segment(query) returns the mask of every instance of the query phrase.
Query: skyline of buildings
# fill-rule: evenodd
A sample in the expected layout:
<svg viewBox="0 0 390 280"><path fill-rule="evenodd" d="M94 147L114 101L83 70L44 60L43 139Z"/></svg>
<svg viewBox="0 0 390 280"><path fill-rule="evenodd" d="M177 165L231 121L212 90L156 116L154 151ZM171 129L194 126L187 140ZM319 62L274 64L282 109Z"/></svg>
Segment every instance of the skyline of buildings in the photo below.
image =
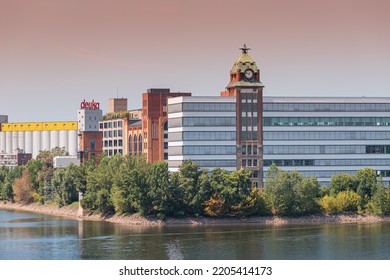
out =
<svg viewBox="0 0 390 280"><path fill-rule="evenodd" d="M307 176L316 176L322 184L327 185L331 176L340 173L352 174L366 166L374 168L387 184L390 180L390 170L386 167L390 162L390 144L390 118L387 114L390 110L390 98L312 97L263 97L263 85L261 81L260 70L248 52L250 49L244 44L229 73L226 90L215 96L194 96L189 92L171 92L169 88L151 88L142 94L142 108L128 111L127 98L109 98L109 111L105 115L100 108L100 102L82 100L77 115L77 122L7 123L8 116L1 116L0 143L0 154L31 153L34 159L41 150L48 150L57 146L62 147L72 156L78 155L81 161L105 152L109 157L115 154L144 156L147 162L166 161L171 171L177 171L180 164L185 160L190 159L199 163L200 167L209 169L222 168L232 171L236 169L244 168L252 171L252 181L258 186L262 186L265 173L273 162L286 171L297 170Z"/></svg>

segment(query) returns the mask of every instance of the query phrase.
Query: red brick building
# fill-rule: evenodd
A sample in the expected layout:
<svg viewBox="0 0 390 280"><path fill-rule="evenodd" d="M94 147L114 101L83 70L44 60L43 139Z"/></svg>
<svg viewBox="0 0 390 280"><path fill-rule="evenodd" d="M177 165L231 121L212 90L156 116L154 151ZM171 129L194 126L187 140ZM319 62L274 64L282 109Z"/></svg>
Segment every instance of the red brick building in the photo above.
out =
<svg viewBox="0 0 390 280"><path fill-rule="evenodd" d="M129 145L142 145L143 154L147 160L148 163L152 163L158 161L163 161L168 159L168 135L167 112L167 99L171 97L186 96L191 96L191 93L187 93L175 92L177 93L170 92L170 89L160 89L154 88L152 89L148 89L147 92L142 94L142 135L138 135L138 139L137 143L129 143ZM133 135L133 141L136 139Z"/></svg>

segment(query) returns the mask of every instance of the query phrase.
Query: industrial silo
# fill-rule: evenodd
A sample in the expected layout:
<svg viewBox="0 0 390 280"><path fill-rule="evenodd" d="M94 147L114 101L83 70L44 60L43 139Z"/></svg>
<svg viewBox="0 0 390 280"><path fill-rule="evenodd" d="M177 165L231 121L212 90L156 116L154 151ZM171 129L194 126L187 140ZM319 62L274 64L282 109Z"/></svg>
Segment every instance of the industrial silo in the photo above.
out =
<svg viewBox="0 0 390 280"><path fill-rule="evenodd" d="M32 135L32 131L26 131L25 134L25 145L24 147L25 153L32 153L33 139Z"/></svg>
<svg viewBox="0 0 390 280"><path fill-rule="evenodd" d="M50 131L50 149L52 149L58 147L59 147L59 131L55 130L51 130L53 131Z"/></svg>
<svg viewBox="0 0 390 280"><path fill-rule="evenodd" d="M68 149L69 155L77 155L77 154L78 146L77 148L78 138L77 131L75 130L69 130L68 133Z"/></svg>

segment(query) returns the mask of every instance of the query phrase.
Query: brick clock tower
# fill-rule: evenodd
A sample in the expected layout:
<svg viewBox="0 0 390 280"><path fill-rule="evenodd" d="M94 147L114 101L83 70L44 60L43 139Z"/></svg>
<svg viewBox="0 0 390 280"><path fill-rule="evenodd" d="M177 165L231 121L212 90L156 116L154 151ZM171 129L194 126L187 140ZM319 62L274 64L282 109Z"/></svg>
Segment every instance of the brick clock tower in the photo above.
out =
<svg viewBox="0 0 390 280"><path fill-rule="evenodd" d="M252 57L248 53L249 49L245 45L241 48L242 54L238 57L230 71L230 83L226 86L226 91L221 93L222 96L235 96L237 105L236 110L236 123L237 165L237 169L244 168L253 171L252 180L258 187L263 187L263 130L262 126L263 100L263 85L260 80L260 71Z"/></svg>

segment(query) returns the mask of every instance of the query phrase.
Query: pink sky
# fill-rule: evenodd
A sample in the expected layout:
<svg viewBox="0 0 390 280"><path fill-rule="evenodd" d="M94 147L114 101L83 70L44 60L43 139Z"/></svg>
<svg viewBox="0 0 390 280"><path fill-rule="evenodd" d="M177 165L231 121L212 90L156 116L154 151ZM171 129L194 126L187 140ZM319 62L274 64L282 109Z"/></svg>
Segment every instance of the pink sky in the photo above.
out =
<svg viewBox="0 0 390 280"><path fill-rule="evenodd" d="M167 87L174 91L189 91L196 95L218 95L228 83L229 71L238 54L243 42L252 49L250 53L260 68L266 96L389 96L390 58L390 0L331 0L325 1L305 0L285 1L271 0L219 1L201 0L194 1L170 0L160 1L104 0L0 0L0 114L9 114L9 121L44 121L75 120L79 104L83 99L99 101L106 112L109 97L115 97L119 87L119 96L129 98L129 108L138 108L141 104L141 93L152 87Z"/></svg>

